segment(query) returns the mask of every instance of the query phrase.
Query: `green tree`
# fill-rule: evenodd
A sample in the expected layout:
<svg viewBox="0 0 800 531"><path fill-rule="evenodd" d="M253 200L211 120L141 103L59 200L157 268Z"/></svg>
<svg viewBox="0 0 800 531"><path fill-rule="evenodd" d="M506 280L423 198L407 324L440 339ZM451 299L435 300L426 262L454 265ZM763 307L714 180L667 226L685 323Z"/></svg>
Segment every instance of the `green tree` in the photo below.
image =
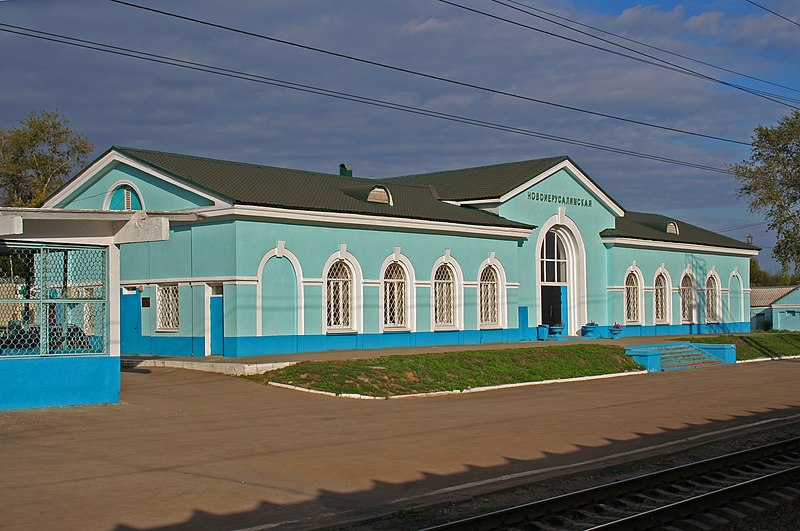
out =
<svg viewBox="0 0 800 531"><path fill-rule="evenodd" d="M757 286L761 287L768 286L787 286L800 284L800 273L796 273L791 275L785 272L773 274L765 270L761 269L757 259L751 257L750 264L750 282L751 286Z"/></svg>
<svg viewBox="0 0 800 531"><path fill-rule="evenodd" d="M750 211L764 214L768 220L770 229L777 233L777 241L772 254L782 265L785 272L791 268L797 273L800 262L800 111L794 111L771 127L759 126L754 131L750 157L740 163L728 166L735 172L740 185L739 195L748 199Z"/></svg>
<svg viewBox="0 0 800 531"><path fill-rule="evenodd" d="M38 112L34 110L18 122L20 126L5 130L0 128L0 192L3 206L24 207L38 207L72 175L76 169L85 164L93 147L85 137L69 129L67 120L56 112Z"/></svg>

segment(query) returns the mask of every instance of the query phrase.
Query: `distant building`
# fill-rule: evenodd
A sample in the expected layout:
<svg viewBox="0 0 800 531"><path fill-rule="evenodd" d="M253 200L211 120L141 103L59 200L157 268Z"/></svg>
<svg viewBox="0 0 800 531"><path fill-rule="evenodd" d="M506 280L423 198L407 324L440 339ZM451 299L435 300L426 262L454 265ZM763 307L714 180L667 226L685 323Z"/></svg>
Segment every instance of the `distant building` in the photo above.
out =
<svg viewBox="0 0 800 531"><path fill-rule="evenodd" d="M352 166L341 165L339 174L325 174L114 146L49 199L45 207L60 209L127 210L195 213L197 220L170 222L168 240L121 245L121 353L236 357L289 352L530 340L548 333L547 325L564 324L564 335L581 335L587 323L597 322L596 336L608 337L615 322L621 324L623 337L748 331L747 310L750 306L749 261L759 248L669 217L625 210L567 156L375 180L352 176Z"/></svg>
<svg viewBox="0 0 800 531"><path fill-rule="evenodd" d="M791 330L800 330L800 286L780 286L776 287L753 287L751 291L750 317L752 330L766 330L770 329Z"/></svg>

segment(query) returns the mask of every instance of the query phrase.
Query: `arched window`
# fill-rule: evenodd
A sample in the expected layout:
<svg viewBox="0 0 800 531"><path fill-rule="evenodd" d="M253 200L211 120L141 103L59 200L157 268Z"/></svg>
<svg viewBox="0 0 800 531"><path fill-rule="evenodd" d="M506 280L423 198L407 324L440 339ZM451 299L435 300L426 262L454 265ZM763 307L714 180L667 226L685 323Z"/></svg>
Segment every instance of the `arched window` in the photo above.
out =
<svg viewBox="0 0 800 531"><path fill-rule="evenodd" d="M327 294L327 326L331 329L348 329L352 328L352 318L353 290L352 273L350 268L344 260L338 260L332 264L328 271L326 280Z"/></svg>
<svg viewBox="0 0 800 531"><path fill-rule="evenodd" d="M665 324L669 322L668 313L668 294L667 281L665 275L662 273L656 277L654 288L655 320L656 324Z"/></svg>
<svg viewBox="0 0 800 531"><path fill-rule="evenodd" d="M434 326L439 327L447 327L456 325L455 318L455 275L451 267L446 264L442 264L437 269L434 275L433 285L434 305Z"/></svg>
<svg viewBox="0 0 800 531"><path fill-rule="evenodd" d="M718 284L715 277L712 275L707 278L706 285L706 299L705 303L706 317L706 323L717 323L720 321L719 302L719 295Z"/></svg>
<svg viewBox="0 0 800 531"><path fill-rule="evenodd" d="M404 269L398 262L394 262L387 267L384 274L383 283L384 319L384 327L407 327L406 310L406 277Z"/></svg>
<svg viewBox="0 0 800 531"><path fill-rule="evenodd" d="M625 285L625 319L627 323L639 323L640 321L639 291L640 292L638 277L634 272L629 272L626 278Z"/></svg>
<svg viewBox="0 0 800 531"><path fill-rule="evenodd" d="M554 230L548 231L542 244L540 263L541 268L540 281L547 283L567 283L567 258L564 245L561 237Z"/></svg>
<svg viewBox="0 0 800 531"><path fill-rule="evenodd" d="M489 266L484 268L481 274L479 282L480 325L500 325L499 314L499 304L498 297L499 293L498 286L498 276L494 266Z"/></svg>
<svg viewBox="0 0 800 531"><path fill-rule="evenodd" d="M141 200L134 189L128 185L124 185L117 188L112 195L108 208L111 210L142 210L142 205Z"/></svg>
<svg viewBox="0 0 800 531"><path fill-rule="evenodd" d="M680 290L681 306L681 319L683 323L693 323L694 295L694 287L691 275L687 274L682 277Z"/></svg>

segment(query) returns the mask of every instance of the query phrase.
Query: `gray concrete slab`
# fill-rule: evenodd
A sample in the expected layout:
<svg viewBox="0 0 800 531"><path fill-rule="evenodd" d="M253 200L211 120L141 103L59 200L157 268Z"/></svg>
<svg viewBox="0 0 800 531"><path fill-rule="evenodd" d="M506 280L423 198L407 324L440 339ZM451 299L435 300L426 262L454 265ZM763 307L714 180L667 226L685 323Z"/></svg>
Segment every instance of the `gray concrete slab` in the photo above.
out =
<svg viewBox="0 0 800 531"><path fill-rule="evenodd" d="M562 346L586 343L612 345L623 347L646 344L657 344L687 338L683 336L633 337L613 339L597 339L569 338L558 341L524 341L512 343L494 343L393 348L355 350L342 350L315 352L305 352L289 354L275 354L237 358L228 358L221 356L196 357L176 356L127 355L122 357L123 365L130 367L141 366L169 366L235 374L244 374L245 369L237 369L234 365L249 365L266 367L288 363L313 360L365 359L396 355L407 355L485 350L497 350L519 348L540 348L552 346ZM227 365L226 369L213 367L213 365ZM200 364L209 364L211 368L201 368Z"/></svg>
<svg viewBox="0 0 800 531"><path fill-rule="evenodd" d="M233 529L284 523L285 527L300 528L338 516L363 515L435 499L443 495L499 486L496 477L519 481L570 471L578 463L612 463L618 453L633 456L722 430L732 433L752 423L770 423L781 417L800 417L800 360L782 360L677 372L503 390L469 395L386 401L359 401L293 392L223 375L166 368L124 371L121 405L10 412L0 412L0 528L14 530L46 529L85 530L148 528L191 529Z"/></svg>

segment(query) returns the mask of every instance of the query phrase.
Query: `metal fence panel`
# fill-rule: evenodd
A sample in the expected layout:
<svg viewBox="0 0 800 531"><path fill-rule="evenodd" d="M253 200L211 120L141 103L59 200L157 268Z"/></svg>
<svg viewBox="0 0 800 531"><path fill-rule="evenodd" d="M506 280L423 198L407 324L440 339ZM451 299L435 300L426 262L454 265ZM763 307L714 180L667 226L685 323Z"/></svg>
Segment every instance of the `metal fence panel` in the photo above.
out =
<svg viewBox="0 0 800 531"><path fill-rule="evenodd" d="M91 247L42 245L26 243L0 242L0 356L49 356L97 354L108 354L108 306L107 302L108 280L107 252L105 248Z"/></svg>

